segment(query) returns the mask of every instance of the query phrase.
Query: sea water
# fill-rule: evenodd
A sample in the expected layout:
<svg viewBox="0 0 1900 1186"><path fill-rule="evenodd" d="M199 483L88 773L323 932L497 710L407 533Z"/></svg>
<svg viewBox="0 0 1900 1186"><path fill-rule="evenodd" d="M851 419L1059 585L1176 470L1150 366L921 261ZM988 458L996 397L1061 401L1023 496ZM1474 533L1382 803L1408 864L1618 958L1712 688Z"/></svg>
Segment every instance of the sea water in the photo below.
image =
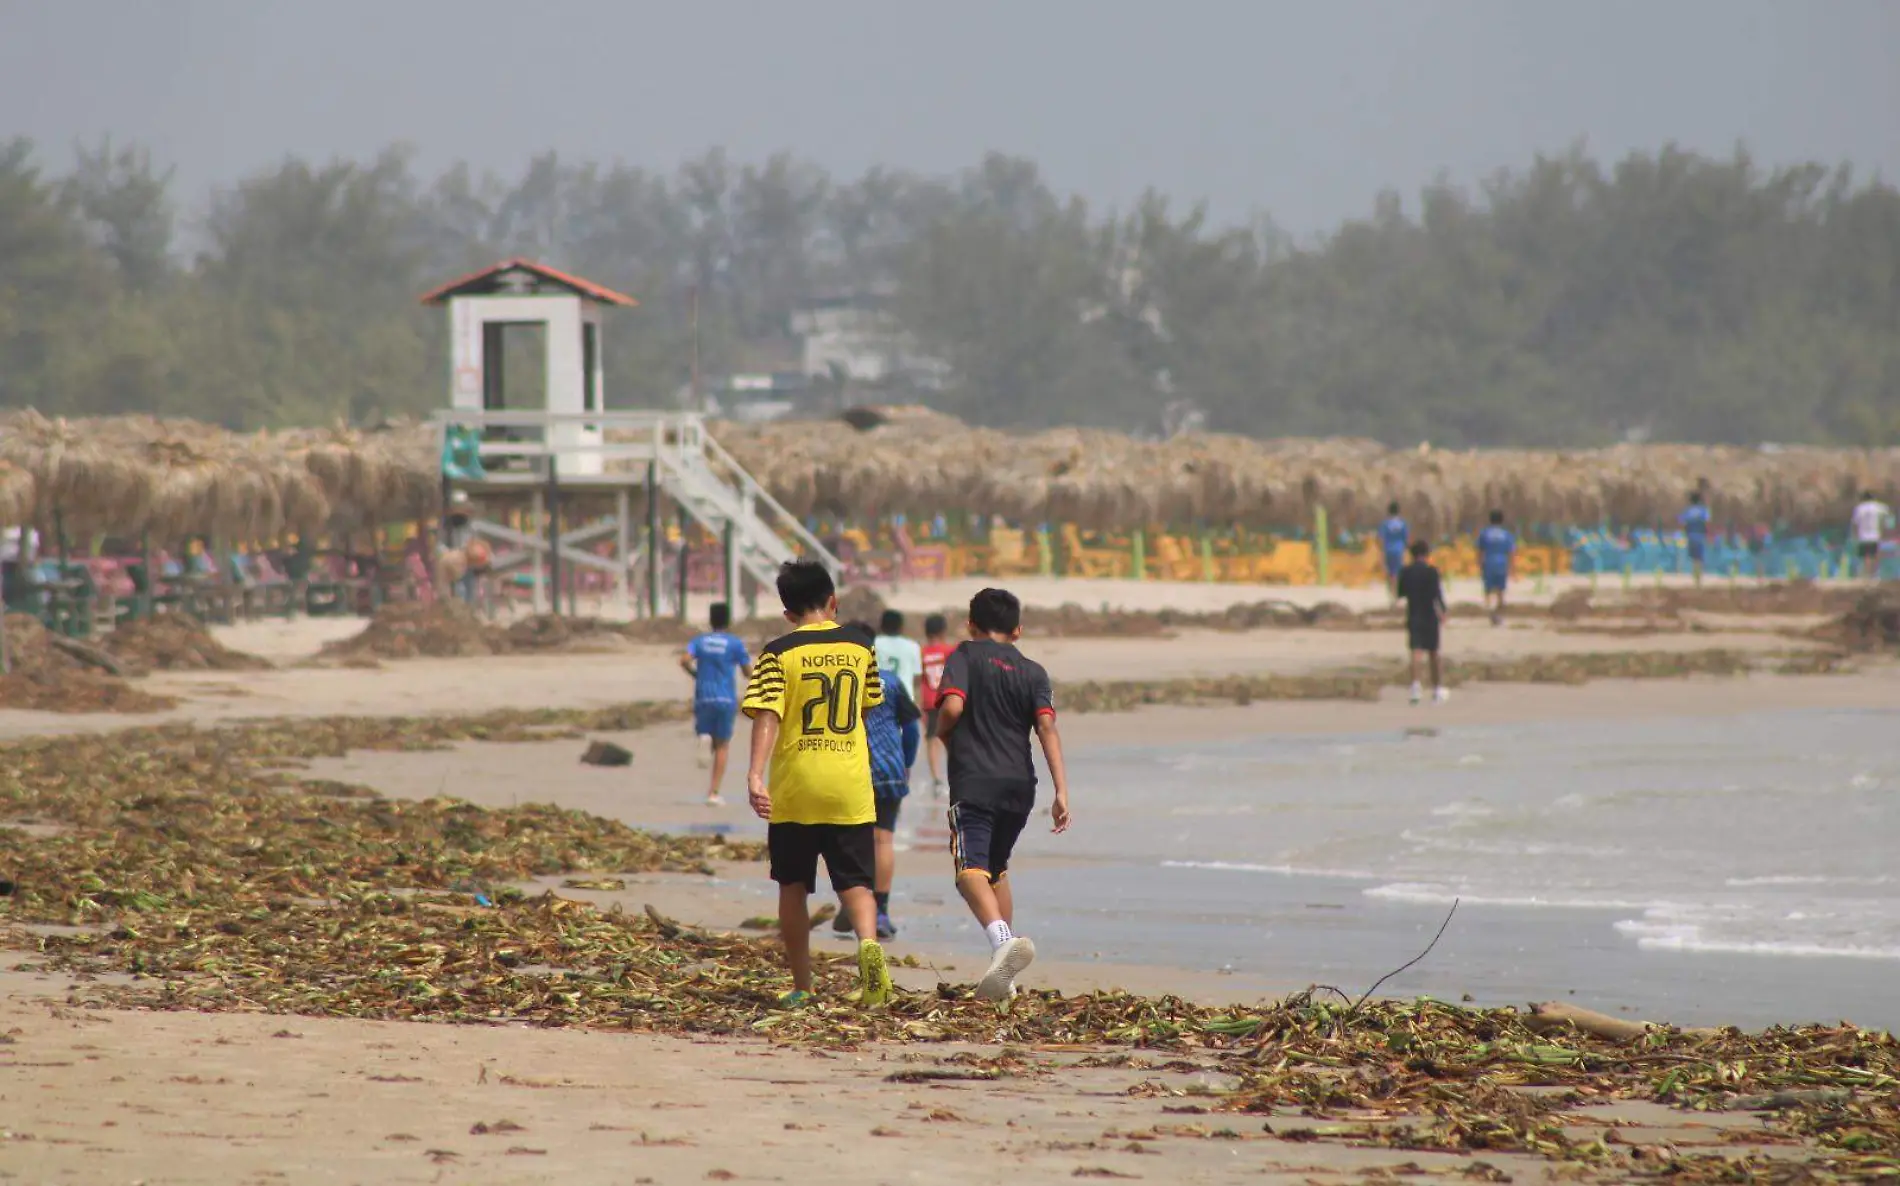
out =
<svg viewBox="0 0 1900 1186"><path fill-rule="evenodd" d="M1023 842L1019 892L1050 953L1087 951L1111 959L1363 985L1422 949L1455 899L1461 906L1434 955L1387 990L1462 993L1496 1001L1573 996L1581 1003L1667 1013L1659 1020L1753 1024L1850 1018L1862 1024L1900 1027L1900 711L1780 711L1732 716L1434 729L1424 708L1416 728L1395 732L1079 750L1070 759L1078 827L1059 839L1034 824Z"/></svg>

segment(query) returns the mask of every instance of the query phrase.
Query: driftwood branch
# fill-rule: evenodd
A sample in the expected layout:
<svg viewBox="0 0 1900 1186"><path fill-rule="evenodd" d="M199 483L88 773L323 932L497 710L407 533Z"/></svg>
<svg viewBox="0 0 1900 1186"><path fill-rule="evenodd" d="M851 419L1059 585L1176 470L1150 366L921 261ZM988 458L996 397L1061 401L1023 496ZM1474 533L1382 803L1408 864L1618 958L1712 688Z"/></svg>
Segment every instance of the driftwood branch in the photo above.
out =
<svg viewBox="0 0 1900 1186"><path fill-rule="evenodd" d="M1655 1023L1622 1019L1561 1002L1531 1004L1530 1011L1522 1020L1526 1028L1540 1034L1569 1029L1615 1042L1629 1042L1645 1036L1654 1027ZM1683 1035L1703 1037L1717 1035L1723 1031L1716 1028L1701 1027L1681 1029Z"/></svg>
<svg viewBox="0 0 1900 1186"><path fill-rule="evenodd" d="M101 669L114 676L123 676L127 673L119 660L100 648L62 635L48 633L48 639L55 648L83 662Z"/></svg>

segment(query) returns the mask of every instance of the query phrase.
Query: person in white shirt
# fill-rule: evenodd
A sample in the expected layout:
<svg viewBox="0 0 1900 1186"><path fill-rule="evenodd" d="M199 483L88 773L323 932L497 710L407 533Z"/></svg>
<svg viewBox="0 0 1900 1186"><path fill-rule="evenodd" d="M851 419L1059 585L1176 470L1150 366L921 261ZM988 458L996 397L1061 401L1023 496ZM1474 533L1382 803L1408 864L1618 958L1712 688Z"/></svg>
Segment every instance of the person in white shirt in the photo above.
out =
<svg viewBox="0 0 1900 1186"><path fill-rule="evenodd" d="M904 619L900 611L886 610L881 616L874 644L874 654L880 669L893 671L904 684L907 693L915 704L919 693L919 681L923 672L922 649L917 642L903 635ZM921 729L917 720L903 723L900 731L904 765L907 772L913 767L920 747Z"/></svg>
<svg viewBox="0 0 1900 1186"><path fill-rule="evenodd" d="M8 605L24 592L26 573L39 548L39 537L36 530L15 526L0 532L0 605Z"/></svg>
<svg viewBox="0 0 1900 1186"><path fill-rule="evenodd" d="M1870 580L1879 580L1879 552L1884 531L1894 520L1893 511L1888 505L1878 500L1872 490L1864 492L1862 501L1853 509L1850 519L1851 534L1856 541L1860 576Z"/></svg>

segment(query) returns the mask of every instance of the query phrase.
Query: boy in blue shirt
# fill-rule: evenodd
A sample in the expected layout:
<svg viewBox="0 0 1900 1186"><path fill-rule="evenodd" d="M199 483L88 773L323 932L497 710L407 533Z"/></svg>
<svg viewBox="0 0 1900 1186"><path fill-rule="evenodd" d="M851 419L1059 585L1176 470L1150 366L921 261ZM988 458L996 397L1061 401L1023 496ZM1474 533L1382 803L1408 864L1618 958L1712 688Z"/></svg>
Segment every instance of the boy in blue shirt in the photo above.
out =
<svg viewBox="0 0 1900 1186"><path fill-rule="evenodd" d="M1398 576L1405 563L1406 551L1409 540L1409 525L1400 515L1399 502L1393 501L1387 506L1388 518L1380 524L1378 530L1390 594L1395 603L1398 597Z"/></svg>
<svg viewBox="0 0 1900 1186"><path fill-rule="evenodd" d="M1476 540L1485 602L1492 610L1491 621L1494 626L1502 625L1505 605L1505 591L1512 565L1515 548L1515 536L1503 526L1504 517L1502 510L1492 510L1489 517L1489 525L1480 531Z"/></svg>
<svg viewBox="0 0 1900 1186"><path fill-rule="evenodd" d="M695 679L694 718L696 736L710 739L711 775L707 805L722 806L720 788L728 761L730 742L738 710L738 685L751 679L751 660L743 641L728 631L731 613L727 603L714 603L709 614L710 631L693 638L680 660L682 668Z"/></svg>
<svg viewBox="0 0 1900 1186"><path fill-rule="evenodd" d="M908 748L903 737L906 726L916 726L923 714L907 694L902 676L894 667L880 667L879 676L884 693L883 703L865 710L862 716L870 758L875 811L873 896L876 906L876 934L880 940L893 938L897 932L890 916L890 901L895 869L895 828L904 797L908 795ZM847 913L841 909L832 928L842 934L852 929ZM849 628L872 640L873 632L867 623L853 623Z"/></svg>
<svg viewBox="0 0 1900 1186"><path fill-rule="evenodd" d="M1711 516L1701 494L1698 490L1689 495L1689 506L1677 516L1685 534L1687 549L1695 582L1699 586L1702 582L1708 534Z"/></svg>

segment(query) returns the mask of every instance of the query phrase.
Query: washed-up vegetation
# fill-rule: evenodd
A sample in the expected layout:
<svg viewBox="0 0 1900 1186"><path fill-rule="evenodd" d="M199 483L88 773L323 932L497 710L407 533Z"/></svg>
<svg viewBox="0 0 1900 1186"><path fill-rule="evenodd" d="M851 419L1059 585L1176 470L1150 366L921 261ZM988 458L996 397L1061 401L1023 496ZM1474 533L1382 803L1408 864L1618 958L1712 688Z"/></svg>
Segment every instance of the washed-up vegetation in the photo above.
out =
<svg viewBox="0 0 1900 1186"><path fill-rule="evenodd" d="M890 1008L867 1013L850 1004L848 960L821 967L821 1005L789 1012L775 1005L786 984L775 941L702 931L660 916L499 889L521 878L562 874L576 888L619 886L622 873L709 870L711 860L758 859L758 846L714 838L658 836L548 805L489 810L443 798L409 803L299 774L300 762L355 749L421 749L468 741L513 742L636 726L669 716L670 706L634 706L596 712L503 713L465 719L271 721L211 730L176 727L16 743L1 750L0 819L37 828L0 827L6 943L36 948L49 966L78 977L81 1003L174 1010L261 1012L455 1023L523 1023L682 1034L751 1035L824 1046L961 1041L1003 1045L994 1056L957 1056L988 1077L1041 1073L1029 1050L1139 1049L1233 1075L1234 1089L1202 1095L1187 1111L1262 1116L1279 1138L1454 1151L1531 1152L1619 1175L1652 1172L1686 1181L1845 1180L1900 1173L1900 1046L1890 1036L1835 1024L1765 1032L1644 1030L1607 1037L1508 1009L1467 1009L1430 1001L1353 1003L1319 989L1263 1005L1210 1008L1167 997L1027 991L1006 1008L975 1001L961 985L901 995ZM1693 1109L1766 1108L1773 1118L1748 1144L1812 1141L1795 1163L1582 1138L1570 1108L1639 1098Z"/></svg>
<svg viewBox="0 0 1900 1186"><path fill-rule="evenodd" d="M176 706L176 699L147 693L102 665L118 666L109 656L89 655L91 648L74 648L48 631L37 617L27 614L6 614L0 625L5 632L10 670L0 677L0 709L18 709L71 714L108 712L134 714L163 711Z"/></svg>

